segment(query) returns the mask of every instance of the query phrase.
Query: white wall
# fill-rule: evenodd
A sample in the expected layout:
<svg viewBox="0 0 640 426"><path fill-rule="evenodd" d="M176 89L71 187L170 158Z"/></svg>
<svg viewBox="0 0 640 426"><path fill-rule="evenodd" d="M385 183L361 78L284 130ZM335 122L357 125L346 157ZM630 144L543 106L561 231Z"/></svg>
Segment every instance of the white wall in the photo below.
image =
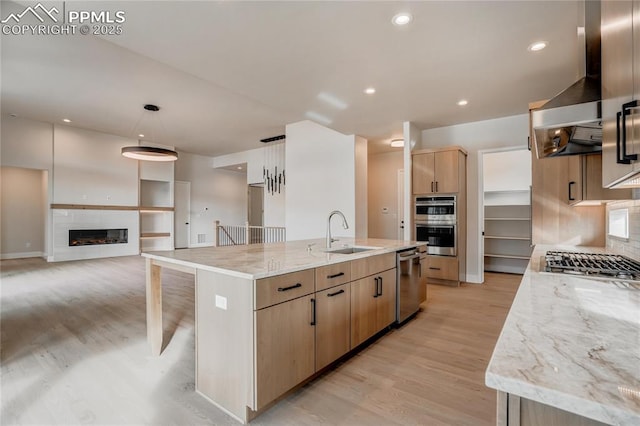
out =
<svg viewBox="0 0 640 426"><path fill-rule="evenodd" d="M214 241L214 220L220 220L223 225L237 225L244 224L247 219L247 179L246 174L213 168L213 158L181 152L175 166L176 180L191 182L190 206L191 204L189 247L212 245ZM204 234L204 242L198 243L198 234Z"/></svg>
<svg viewBox="0 0 640 426"><path fill-rule="evenodd" d="M303 121L286 125L286 164L287 178L285 220L287 231L287 240L295 240L324 237L326 233L326 224L329 213L334 210L339 210L345 215L350 229L343 229L341 220L335 217L332 223L332 234L336 236L354 237L356 227L356 210L355 206L356 194L355 169L355 137L345 135L310 121Z"/></svg>
<svg viewBox="0 0 640 426"><path fill-rule="evenodd" d="M526 148L524 149L485 153L483 159L484 191L528 191L531 184L531 152Z"/></svg>
<svg viewBox="0 0 640 426"><path fill-rule="evenodd" d="M367 140L359 136L355 136L355 217L355 234L356 238L368 238L368 149Z"/></svg>
<svg viewBox="0 0 640 426"><path fill-rule="evenodd" d="M404 173L404 193L403 197L404 213L404 240L411 240L413 234L414 220L412 208L412 170L411 151L422 148L423 134L412 122L403 122L403 137L405 141L403 149Z"/></svg>
<svg viewBox="0 0 640 426"><path fill-rule="evenodd" d="M121 148L130 145L137 145L138 141L108 134L74 128L68 126L54 125L54 159L53 202L60 204L74 204L138 206L138 161L126 158L121 155Z"/></svg>
<svg viewBox="0 0 640 426"><path fill-rule="evenodd" d="M482 227L478 207L482 196L478 168L478 151L487 149L513 147L526 148L529 125L529 119L527 114L433 129L422 130L422 141L415 149L426 148L432 148L456 145L464 147L469 153L467 161L467 189L468 193L467 206L467 282L481 282L483 263L481 256L481 248L482 240L480 235Z"/></svg>
<svg viewBox="0 0 640 426"><path fill-rule="evenodd" d="M42 178L46 180L46 199L44 203L46 211L44 242L44 255L52 252L52 242L50 234L51 213L48 206L53 198L53 185L51 184L53 168L53 124L45 123L2 114L0 126L0 161L1 166L26 168L46 171Z"/></svg>
<svg viewBox="0 0 640 426"><path fill-rule="evenodd" d="M246 163L247 165L247 180L248 184L259 184L263 182L263 166L265 163L265 148L260 148L214 157L212 159L212 167L217 168Z"/></svg>
<svg viewBox="0 0 640 426"><path fill-rule="evenodd" d="M46 256L45 233L45 227L47 216L47 171L9 167L1 167L0 172L0 198L0 238L1 258L6 259L10 258L41 257Z"/></svg>
<svg viewBox="0 0 640 426"><path fill-rule="evenodd" d="M403 200L404 194L398 194L398 171L404 168L403 151L399 149L395 151L369 155L369 182L368 186L369 194L368 198L369 204L369 220L368 224L369 238L398 239L398 197Z"/></svg>
<svg viewBox="0 0 640 426"><path fill-rule="evenodd" d="M267 146L261 148L220 156L212 158L212 167L217 168L240 164L246 164L246 175L247 184L263 184L263 167L265 163L267 152ZM282 186L280 193L268 194L265 188L264 207L264 226L274 226L285 227L285 208L287 184Z"/></svg>

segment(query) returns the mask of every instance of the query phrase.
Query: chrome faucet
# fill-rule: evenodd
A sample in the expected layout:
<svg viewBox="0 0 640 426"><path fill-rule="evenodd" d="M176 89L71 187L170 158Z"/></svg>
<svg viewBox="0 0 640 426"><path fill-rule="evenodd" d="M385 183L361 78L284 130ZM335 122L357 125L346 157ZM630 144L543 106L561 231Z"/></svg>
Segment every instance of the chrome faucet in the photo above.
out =
<svg viewBox="0 0 640 426"><path fill-rule="evenodd" d="M329 249L331 248L331 243L339 240L331 238L331 219L333 215L337 214L341 216L343 220L343 227L344 229L348 229L349 227L345 217L343 213L337 210L335 210L330 213L328 217L327 225L326 248Z"/></svg>

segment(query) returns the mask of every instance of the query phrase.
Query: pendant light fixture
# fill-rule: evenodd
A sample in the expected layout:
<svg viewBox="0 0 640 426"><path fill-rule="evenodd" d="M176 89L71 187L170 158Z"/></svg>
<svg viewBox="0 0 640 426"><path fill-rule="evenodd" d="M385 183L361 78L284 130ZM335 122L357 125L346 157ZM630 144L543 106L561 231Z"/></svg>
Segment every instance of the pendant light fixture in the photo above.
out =
<svg viewBox="0 0 640 426"><path fill-rule="evenodd" d="M284 143L277 143L266 146L263 151L264 155L263 172L264 186L269 194L281 193L286 182L285 175L285 150ZM261 142L266 143L270 143L287 139L284 134L270 138L262 139Z"/></svg>
<svg viewBox="0 0 640 426"><path fill-rule="evenodd" d="M173 161L177 160L178 156L177 152L169 149L150 146L136 145L138 146L126 146L121 149L121 154L125 157L137 160L148 161ZM157 112L161 109L158 106L151 104L144 105L144 110L152 112ZM136 128L142 119L142 115L136 124ZM141 133L139 136L144 137Z"/></svg>

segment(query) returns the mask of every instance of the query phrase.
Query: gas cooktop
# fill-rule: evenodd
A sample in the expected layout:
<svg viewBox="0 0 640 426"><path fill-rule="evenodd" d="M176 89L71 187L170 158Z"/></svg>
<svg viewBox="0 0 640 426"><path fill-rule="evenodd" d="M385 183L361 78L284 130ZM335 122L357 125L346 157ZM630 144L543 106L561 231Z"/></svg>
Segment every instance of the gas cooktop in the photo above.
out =
<svg viewBox="0 0 640 426"><path fill-rule="evenodd" d="M542 258L541 267L544 272L579 275L591 278L597 278L627 282L636 282L640 283L640 263L634 260L621 255L609 254L602 254L556 251L549 251ZM640 289L640 285L633 284L632 287Z"/></svg>

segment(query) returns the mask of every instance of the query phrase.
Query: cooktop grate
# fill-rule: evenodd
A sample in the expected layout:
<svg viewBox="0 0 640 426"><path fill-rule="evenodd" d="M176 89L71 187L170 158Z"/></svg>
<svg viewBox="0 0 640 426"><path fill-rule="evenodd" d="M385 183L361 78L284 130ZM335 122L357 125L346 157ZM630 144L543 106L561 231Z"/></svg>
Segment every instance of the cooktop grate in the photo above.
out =
<svg viewBox="0 0 640 426"><path fill-rule="evenodd" d="M599 254L556 251L548 251L544 259L546 264L545 269L546 272L557 272L586 275L593 275L603 277L633 280L640 280L640 263L621 255L609 254Z"/></svg>

